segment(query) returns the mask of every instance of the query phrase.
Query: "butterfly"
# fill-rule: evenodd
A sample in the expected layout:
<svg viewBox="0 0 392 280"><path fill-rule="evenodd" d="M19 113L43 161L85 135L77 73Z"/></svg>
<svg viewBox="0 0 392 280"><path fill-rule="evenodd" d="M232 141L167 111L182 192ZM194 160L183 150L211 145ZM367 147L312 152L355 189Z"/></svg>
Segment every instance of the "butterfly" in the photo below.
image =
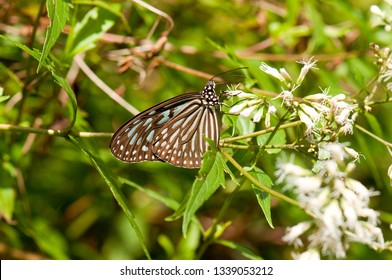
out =
<svg viewBox="0 0 392 280"><path fill-rule="evenodd" d="M117 158L125 162L132 163L146 161L162 161L178 167L189 168L201 168L202 156L208 149L208 145L204 137L212 139L217 146L219 139L219 128L216 108L223 104L219 101L219 97L215 91L215 83L211 78L199 93L187 93L174 97L156 105L138 114L129 120L115 132L111 140L110 145L111 153Z"/></svg>

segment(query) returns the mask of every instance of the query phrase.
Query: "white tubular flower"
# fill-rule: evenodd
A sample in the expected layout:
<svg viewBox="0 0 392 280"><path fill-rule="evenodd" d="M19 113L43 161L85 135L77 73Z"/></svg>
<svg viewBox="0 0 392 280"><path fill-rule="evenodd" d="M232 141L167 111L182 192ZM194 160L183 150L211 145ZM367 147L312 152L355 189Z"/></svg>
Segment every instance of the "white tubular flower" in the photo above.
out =
<svg viewBox="0 0 392 280"><path fill-rule="evenodd" d="M252 119L252 121L256 123L260 121L263 115L264 109L263 107L262 107L258 109L254 115Z"/></svg>
<svg viewBox="0 0 392 280"><path fill-rule="evenodd" d="M276 114L276 109L273 105L269 105L267 113L266 112L265 123L266 127L270 127L270 122L271 114Z"/></svg>
<svg viewBox="0 0 392 280"><path fill-rule="evenodd" d="M286 81L287 82L291 83L292 81L292 79L288 72L287 72L285 68L280 68L279 71L283 78L284 77Z"/></svg>
<svg viewBox="0 0 392 280"><path fill-rule="evenodd" d="M300 119L302 123L304 123L307 128L306 133L308 135L312 134L313 132L313 130L316 124L309 116L302 111L299 111L298 114Z"/></svg>
<svg viewBox="0 0 392 280"><path fill-rule="evenodd" d="M336 117L335 115L335 121L340 125L344 125L348 120L348 118L350 114L352 111L352 109L347 107L348 108L344 108Z"/></svg>
<svg viewBox="0 0 392 280"><path fill-rule="evenodd" d="M392 187L392 165L390 165L388 169L388 172L387 173L390 179L390 184Z"/></svg>
<svg viewBox="0 0 392 280"><path fill-rule="evenodd" d="M255 110L256 108L257 110L258 105L254 105L249 107L248 107L244 109L240 112L240 115L243 117L249 117Z"/></svg>
<svg viewBox="0 0 392 280"><path fill-rule="evenodd" d="M274 68L263 62L262 62L259 68L264 72L269 75L274 77L280 81L281 82L285 83L286 81L286 80L279 71L275 68Z"/></svg>
<svg viewBox="0 0 392 280"><path fill-rule="evenodd" d="M324 93L319 93L305 96L304 99L307 100L315 102L322 102L328 99L328 95L327 94L323 92Z"/></svg>
<svg viewBox="0 0 392 280"><path fill-rule="evenodd" d="M283 241L294 245L295 247L299 247L303 246L302 239L301 241L300 236L306 232L311 226L311 223L309 222L302 222L292 227L288 228L286 233L282 238Z"/></svg>
<svg viewBox="0 0 392 280"><path fill-rule="evenodd" d="M247 102L241 102L237 104L230 108L229 113L235 115L236 115L240 114L243 109L247 106Z"/></svg>
<svg viewBox="0 0 392 280"><path fill-rule="evenodd" d="M313 69L317 69L315 66L317 62L317 60L313 60L313 57L308 60L310 61L301 60L303 61L298 61L298 63L303 64L305 64L304 65L301 70L300 74L297 79L296 84L299 85L302 83L305 77L309 71L309 70L313 68Z"/></svg>
<svg viewBox="0 0 392 280"><path fill-rule="evenodd" d="M312 107L309 106L305 104L300 104L299 106L310 118L310 119L316 123L320 118L320 114Z"/></svg>

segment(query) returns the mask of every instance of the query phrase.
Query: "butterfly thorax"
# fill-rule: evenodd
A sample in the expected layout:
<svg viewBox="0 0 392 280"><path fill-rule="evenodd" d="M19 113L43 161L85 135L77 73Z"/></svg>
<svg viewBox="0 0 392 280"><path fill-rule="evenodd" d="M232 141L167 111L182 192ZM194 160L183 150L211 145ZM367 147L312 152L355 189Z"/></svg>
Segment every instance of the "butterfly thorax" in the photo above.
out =
<svg viewBox="0 0 392 280"><path fill-rule="evenodd" d="M203 102L204 106L209 107L215 107L220 105L219 98L217 94L215 92L215 85L214 81L210 80L204 87L202 91L201 90L201 95Z"/></svg>

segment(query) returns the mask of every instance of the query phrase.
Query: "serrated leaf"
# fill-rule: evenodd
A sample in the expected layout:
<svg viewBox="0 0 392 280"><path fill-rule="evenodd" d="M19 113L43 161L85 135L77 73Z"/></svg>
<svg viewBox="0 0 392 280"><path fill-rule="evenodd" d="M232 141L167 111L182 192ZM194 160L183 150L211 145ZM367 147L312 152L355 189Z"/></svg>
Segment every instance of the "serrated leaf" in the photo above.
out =
<svg viewBox="0 0 392 280"><path fill-rule="evenodd" d="M51 22L49 27L47 30L43 47L39 61L39 66L38 64L37 73L43 65L43 63L46 59L49 54L52 47L53 47L57 40L65 25L68 18L69 12L69 7L65 0L47 0L46 5L48 13L48 16Z"/></svg>
<svg viewBox="0 0 392 280"><path fill-rule="evenodd" d="M286 144L286 135L285 131L281 130L277 130L275 134L273 136L268 142L269 137L270 138L272 132L257 136L257 142L259 146L268 145L281 145ZM280 153L281 151L281 149L266 149L266 152L270 154Z"/></svg>
<svg viewBox="0 0 392 280"><path fill-rule="evenodd" d="M203 156L203 164L199 172L198 177L194 182L189 197L186 202L186 206L184 210L184 217L182 229L184 237L186 235L189 225L192 218L196 212L202 205L219 187L221 185L223 186L225 182L225 177L224 172L225 160L223 156L215 148L207 151Z"/></svg>
<svg viewBox="0 0 392 280"><path fill-rule="evenodd" d="M81 140L70 136L71 142L80 149L83 153L87 155L90 160L101 175L109 187L114 197L122 209L135 232L137 237L144 252L146 257L150 259L150 255L147 248L144 238L140 229L136 221L134 214L128 206L127 200L121 190L120 185L117 178L100 158L88 148L86 146Z"/></svg>
<svg viewBox="0 0 392 280"><path fill-rule="evenodd" d="M109 11L98 7L94 7L94 8L88 11L84 17L82 21L75 24L74 30L70 34L67 41L66 48L66 57L72 57L79 53L84 52L91 49L95 47L96 43L103 35L106 32L113 26L117 17L116 15Z"/></svg>
<svg viewBox="0 0 392 280"><path fill-rule="evenodd" d="M271 227L271 228L275 228L273 226L271 215L270 206L271 195L262 190L253 184L252 183L252 187L257 199L260 206L265 216L267 221ZM256 167L255 167L248 173L251 174L259 182L265 186L270 188L274 185L270 177L260 169Z"/></svg>

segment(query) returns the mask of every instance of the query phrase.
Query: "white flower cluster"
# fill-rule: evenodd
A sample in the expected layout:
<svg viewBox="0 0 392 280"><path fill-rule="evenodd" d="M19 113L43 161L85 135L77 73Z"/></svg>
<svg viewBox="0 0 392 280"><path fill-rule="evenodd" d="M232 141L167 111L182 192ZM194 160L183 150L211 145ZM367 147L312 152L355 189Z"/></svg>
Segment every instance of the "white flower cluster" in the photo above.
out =
<svg viewBox="0 0 392 280"><path fill-rule="evenodd" d="M357 115L355 111L358 105L346 103L346 95L340 94L333 96L329 95L327 90L306 97L301 101L294 101L293 92L300 86L310 69L315 68L316 61L312 59L308 61L299 61L304 65L295 83L291 82L293 80L284 68L278 70L263 63L260 67L264 72L274 77L284 84L286 88L275 98L282 98L284 105L292 110L306 126L306 135L309 142L314 143L323 140L333 141L341 134L353 134L353 124Z"/></svg>
<svg viewBox="0 0 392 280"><path fill-rule="evenodd" d="M357 108L357 104L350 104L346 102L346 96L343 94L332 96L328 94L327 89L321 93L310 95L304 98L303 102L299 103L297 107L298 111L297 112L300 119L307 127L306 134L310 142L314 142L323 139L333 141L338 138L339 134L353 134L353 124L358 113L354 110Z"/></svg>
<svg viewBox="0 0 392 280"><path fill-rule="evenodd" d="M344 258L351 242L365 243L374 249L383 249L385 245L382 231L377 225L379 213L369 207L370 197L378 193L368 190L362 183L346 176L355 166L354 160L346 165L345 160L352 157L356 160L359 156L356 152L339 143L320 143L318 147L319 151L319 158L312 171L301 167L290 162L284 162L280 159L277 165L277 182L285 184L285 188L292 190L296 194L301 205L315 220L302 222L288 229L287 234L282 239L298 248L306 248L301 254L292 254L295 259L316 259L324 256ZM306 245L303 244L306 239Z"/></svg>
<svg viewBox="0 0 392 280"><path fill-rule="evenodd" d="M225 93L230 96L235 96L240 99L237 103L230 108L229 113L235 115L239 115L243 117L252 117L252 122L260 122L263 116L265 115L265 123L266 127L270 127L270 120L271 114L276 114L276 108L268 102L266 100L262 99L256 95L251 93L247 93L237 89L238 88L229 88Z"/></svg>

